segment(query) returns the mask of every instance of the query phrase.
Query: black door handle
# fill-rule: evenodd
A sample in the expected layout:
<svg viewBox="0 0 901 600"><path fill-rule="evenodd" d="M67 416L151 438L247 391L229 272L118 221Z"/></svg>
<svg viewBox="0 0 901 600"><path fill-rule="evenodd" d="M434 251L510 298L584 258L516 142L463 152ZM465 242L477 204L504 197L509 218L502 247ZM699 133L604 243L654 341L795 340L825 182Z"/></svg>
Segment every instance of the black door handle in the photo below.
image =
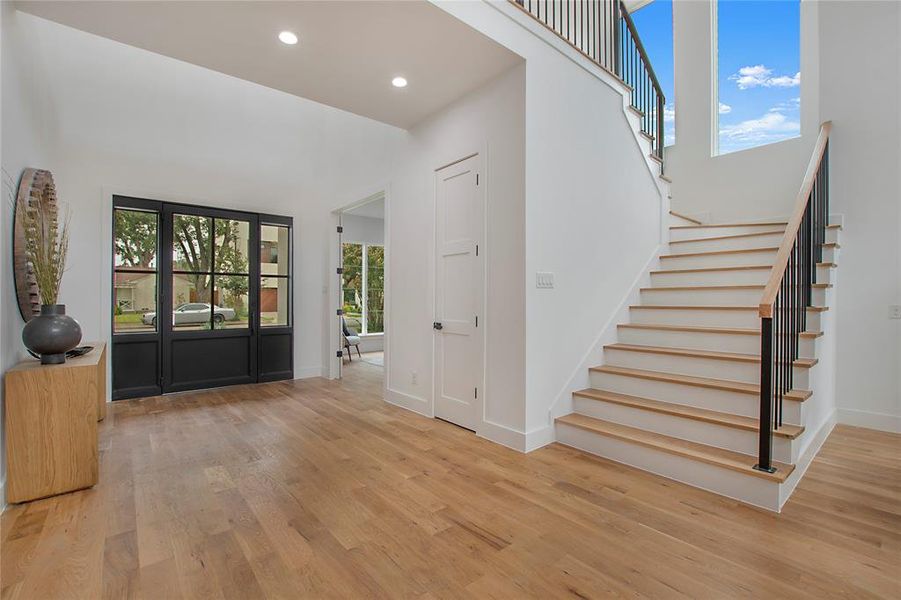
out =
<svg viewBox="0 0 901 600"><path fill-rule="evenodd" d="M433 329L438 330L442 330L443 328L443 326L441 322L433 322Z"/></svg>

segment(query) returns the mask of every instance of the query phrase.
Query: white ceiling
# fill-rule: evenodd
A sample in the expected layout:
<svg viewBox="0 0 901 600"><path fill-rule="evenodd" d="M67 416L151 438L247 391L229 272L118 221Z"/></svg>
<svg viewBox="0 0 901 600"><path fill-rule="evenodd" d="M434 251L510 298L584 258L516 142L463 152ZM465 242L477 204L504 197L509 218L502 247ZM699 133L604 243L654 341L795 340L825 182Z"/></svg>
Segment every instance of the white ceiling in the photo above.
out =
<svg viewBox="0 0 901 600"><path fill-rule="evenodd" d="M128 2L76 1L17 2L20 10L82 30L300 96L404 128L409 127L511 67L521 58L424 0L332 1L287 2L237 1L134 1ZM294 31L301 40L295 47L282 44L276 37L281 30ZM400 74L409 80L407 89L392 88L391 79Z"/></svg>

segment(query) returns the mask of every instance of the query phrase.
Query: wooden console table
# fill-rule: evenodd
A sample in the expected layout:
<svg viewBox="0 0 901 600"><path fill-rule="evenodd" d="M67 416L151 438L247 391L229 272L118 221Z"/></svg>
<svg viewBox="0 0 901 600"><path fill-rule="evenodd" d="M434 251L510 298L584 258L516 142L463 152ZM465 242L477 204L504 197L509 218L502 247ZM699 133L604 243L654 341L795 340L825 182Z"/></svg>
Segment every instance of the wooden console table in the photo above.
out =
<svg viewBox="0 0 901 600"><path fill-rule="evenodd" d="M99 472L97 422L106 416L106 366L105 343L87 342L95 348L85 356L69 359L62 365L42 365L36 360L23 361L5 373L5 395L6 417L5 430L7 469L6 496L9 503L23 502L89 487L97 484Z"/></svg>

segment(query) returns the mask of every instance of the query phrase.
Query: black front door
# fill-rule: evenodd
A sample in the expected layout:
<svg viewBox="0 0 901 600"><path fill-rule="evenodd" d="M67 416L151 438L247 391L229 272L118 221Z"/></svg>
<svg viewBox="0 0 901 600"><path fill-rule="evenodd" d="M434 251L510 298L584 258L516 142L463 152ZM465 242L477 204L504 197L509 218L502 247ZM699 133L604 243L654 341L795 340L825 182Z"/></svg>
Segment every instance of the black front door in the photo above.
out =
<svg viewBox="0 0 901 600"><path fill-rule="evenodd" d="M163 209L161 292L159 322L162 339L163 393L256 381L257 344L256 323L259 277L252 277L251 270L258 271L259 257L258 217L252 214L168 204Z"/></svg>
<svg viewBox="0 0 901 600"><path fill-rule="evenodd" d="M244 212L116 197L114 209L113 398L116 399L293 377L293 335L290 298L290 219Z"/></svg>

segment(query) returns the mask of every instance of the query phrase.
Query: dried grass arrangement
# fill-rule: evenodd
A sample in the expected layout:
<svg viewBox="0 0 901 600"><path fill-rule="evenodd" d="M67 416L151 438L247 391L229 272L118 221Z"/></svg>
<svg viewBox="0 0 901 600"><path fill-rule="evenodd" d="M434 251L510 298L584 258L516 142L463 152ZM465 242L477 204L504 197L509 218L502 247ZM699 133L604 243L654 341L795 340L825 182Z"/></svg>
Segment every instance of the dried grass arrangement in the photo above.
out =
<svg viewBox="0 0 901 600"><path fill-rule="evenodd" d="M66 264L69 240L69 224L70 216L68 210L64 208L61 221L55 191L52 184L40 193L32 194L29 202L16 202L16 217L22 225L25 245L25 253L33 273L42 305L54 305L58 303L59 288Z"/></svg>

